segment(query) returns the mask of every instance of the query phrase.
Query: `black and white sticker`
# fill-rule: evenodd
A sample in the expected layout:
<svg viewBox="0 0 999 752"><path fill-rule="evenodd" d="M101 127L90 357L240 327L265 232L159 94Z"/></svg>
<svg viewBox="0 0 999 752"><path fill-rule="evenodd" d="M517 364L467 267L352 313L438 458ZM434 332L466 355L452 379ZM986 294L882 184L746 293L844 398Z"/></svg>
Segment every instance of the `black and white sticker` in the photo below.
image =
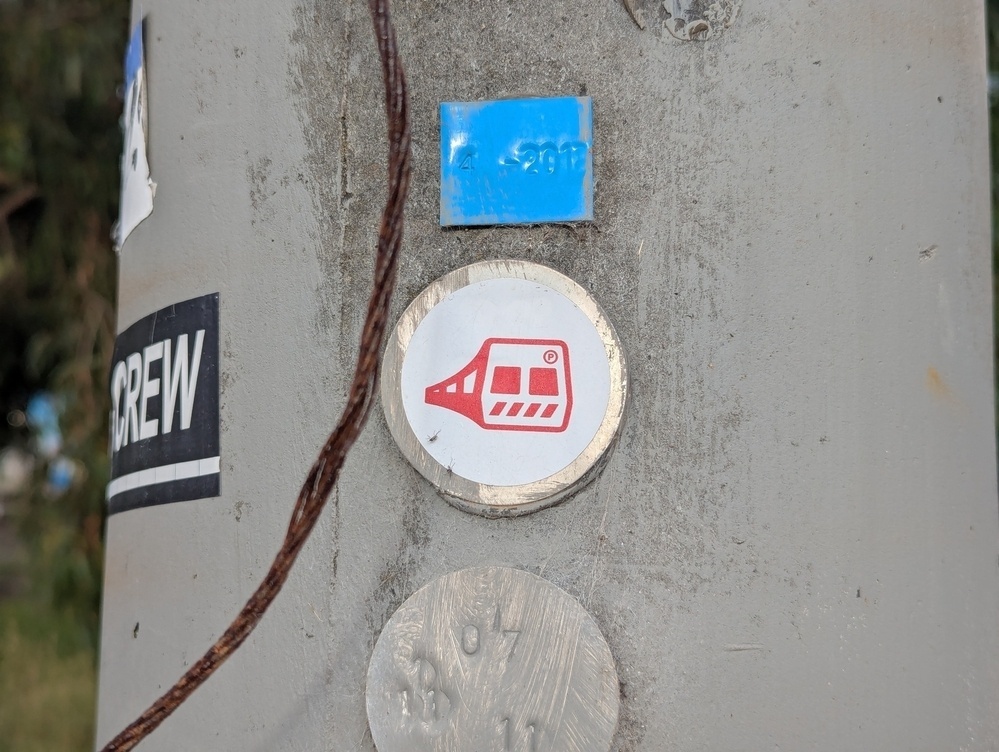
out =
<svg viewBox="0 0 999 752"><path fill-rule="evenodd" d="M166 307L136 322L117 337L111 371L110 392L112 405L110 425L111 479L107 489L109 514L147 506L218 496L220 492L219 423L219 293L215 293Z"/></svg>

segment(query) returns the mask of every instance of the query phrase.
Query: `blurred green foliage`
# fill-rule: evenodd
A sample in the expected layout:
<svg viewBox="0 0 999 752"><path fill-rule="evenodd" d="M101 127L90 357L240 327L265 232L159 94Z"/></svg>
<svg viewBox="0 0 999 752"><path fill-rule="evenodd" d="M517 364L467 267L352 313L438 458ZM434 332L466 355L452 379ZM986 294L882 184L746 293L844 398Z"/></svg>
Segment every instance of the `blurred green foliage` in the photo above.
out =
<svg viewBox="0 0 999 752"><path fill-rule="evenodd" d="M0 4L0 449L13 445L37 456L32 480L17 498L2 500L27 550L28 589L14 600L0 601L0 751L88 749L92 744L105 488L108 470L106 373L113 345L116 262L109 238L117 209L122 63L128 28L129 3L106 0L3 0ZM29 396L42 390L53 394L62 406L63 456L71 460L77 472L69 489L56 495L45 483L50 458L40 453L23 416Z"/></svg>
<svg viewBox="0 0 999 752"><path fill-rule="evenodd" d="M46 596L56 608L71 610L95 642L102 552L103 490L107 478L106 373L113 343L116 266L109 238L117 203L121 103L116 92L122 81L122 59L127 29L127 4L102 0L87 2L53 1L0 3L0 328L0 406L5 416L24 410L28 396L42 389L52 393L63 403L63 454L75 463L78 473L68 492L58 495L44 492L45 458L36 463L37 478L15 509L31 554L37 594ZM27 427L9 420L0 421L0 446L19 445L29 450L33 448Z"/></svg>
<svg viewBox="0 0 999 752"><path fill-rule="evenodd" d="M49 609L28 601L0 603L0 752L47 752L92 749L94 734L96 672L93 649L88 645L81 645L72 620L52 613Z"/></svg>

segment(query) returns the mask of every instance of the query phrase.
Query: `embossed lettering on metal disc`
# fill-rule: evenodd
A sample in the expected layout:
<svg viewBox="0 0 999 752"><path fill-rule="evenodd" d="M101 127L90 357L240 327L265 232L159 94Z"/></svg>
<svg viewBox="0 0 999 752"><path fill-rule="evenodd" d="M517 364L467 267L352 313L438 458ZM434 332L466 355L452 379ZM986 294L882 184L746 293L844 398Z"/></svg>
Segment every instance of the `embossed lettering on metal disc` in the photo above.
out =
<svg viewBox="0 0 999 752"><path fill-rule="evenodd" d="M417 297L402 316L386 347L381 391L387 422L404 455L447 499L463 510L491 516L523 514L551 505L594 477L619 432L626 400L627 375L620 343L603 310L583 288L551 268L524 261L488 261L461 268L434 282Z"/></svg>
<svg viewBox="0 0 999 752"><path fill-rule="evenodd" d="M367 715L378 752L608 752L611 745L619 710L619 686L612 655L594 620L573 597L544 580L524 571L500 567L465 568L436 580L411 596L390 619L377 640L368 670L366 693Z"/></svg>

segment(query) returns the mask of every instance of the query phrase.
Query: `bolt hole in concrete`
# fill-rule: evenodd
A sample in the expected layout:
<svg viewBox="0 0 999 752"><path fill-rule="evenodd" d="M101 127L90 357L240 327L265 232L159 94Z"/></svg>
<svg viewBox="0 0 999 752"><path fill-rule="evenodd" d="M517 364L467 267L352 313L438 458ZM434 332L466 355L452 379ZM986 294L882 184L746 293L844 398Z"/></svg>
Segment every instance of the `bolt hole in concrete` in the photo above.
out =
<svg viewBox="0 0 999 752"><path fill-rule="evenodd" d="M742 0L663 0L659 13L662 27L674 38L684 41L704 41L718 36L734 22L741 7Z"/></svg>

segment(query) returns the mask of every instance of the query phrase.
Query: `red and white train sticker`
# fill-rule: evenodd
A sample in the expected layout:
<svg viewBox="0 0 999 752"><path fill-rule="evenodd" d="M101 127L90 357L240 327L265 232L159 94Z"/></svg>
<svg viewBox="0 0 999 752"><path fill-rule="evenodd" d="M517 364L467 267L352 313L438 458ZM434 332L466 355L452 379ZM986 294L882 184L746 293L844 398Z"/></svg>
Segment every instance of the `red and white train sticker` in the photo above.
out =
<svg viewBox="0 0 999 752"><path fill-rule="evenodd" d="M568 426L572 408L572 388L568 346L563 340L488 338L471 362L451 377L426 388L425 403L454 411L468 418L484 429L514 431L563 432Z"/></svg>
<svg viewBox="0 0 999 752"><path fill-rule="evenodd" d="M407 458L449 497L473 503L478 496L489 496L488 504L526 509L538 495L557 495L582 478L592 477L589 471L611 445L623 411L625 389L623 359L614 332L597 305L581 287L551 269L527 262L505 261L476 264L450 274L427 288L403 315L387 347L381 392L389 426Z"/></svg>

